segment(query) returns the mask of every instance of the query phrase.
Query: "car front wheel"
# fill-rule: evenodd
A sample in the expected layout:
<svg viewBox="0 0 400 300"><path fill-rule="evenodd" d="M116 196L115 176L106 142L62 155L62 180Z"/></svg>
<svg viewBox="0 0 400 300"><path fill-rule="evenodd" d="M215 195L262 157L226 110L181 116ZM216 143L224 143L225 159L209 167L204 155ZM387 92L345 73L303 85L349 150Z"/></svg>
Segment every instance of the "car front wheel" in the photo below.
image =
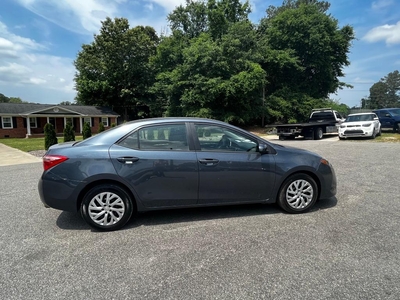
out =
<svg viewBox="0 0 400 300"><path fill-rule="evenodd" d="M81 207L81 214L85 221L92 227L105 231L117 230L124 226L129 220L132 215L133 209L133 205L132 200L128 193L122 188L116 185L110 184L101 184L103 185L96 186L89 190L84 197Z"/></svg>
<svg viewBox="0 0 400 300"><path fill-rule="evenodd" d="M306 211L310 209L315 203L317 199L318 195L318 188L316 183L312 177L306 174L298 173L300 174L295 174L286 179L281 188L279 193L278 204L281 208L287 212L292 213L301 213Z"/></svg>

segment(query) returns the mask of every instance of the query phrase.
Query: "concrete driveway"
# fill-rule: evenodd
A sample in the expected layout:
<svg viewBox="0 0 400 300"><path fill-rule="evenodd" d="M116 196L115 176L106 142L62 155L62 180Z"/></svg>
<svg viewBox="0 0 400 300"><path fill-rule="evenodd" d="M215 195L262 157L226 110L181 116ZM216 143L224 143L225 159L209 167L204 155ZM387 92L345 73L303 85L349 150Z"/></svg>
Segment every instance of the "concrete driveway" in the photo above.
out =
<svg viewBox="0 0 400 300"><path fill-rule="evenodd" d="M1 139L0 142L0 166L16 165L21 164L33 163L42 161L42 159L34 156L30 154L14 148L5 145L1 143Z"/></svg>

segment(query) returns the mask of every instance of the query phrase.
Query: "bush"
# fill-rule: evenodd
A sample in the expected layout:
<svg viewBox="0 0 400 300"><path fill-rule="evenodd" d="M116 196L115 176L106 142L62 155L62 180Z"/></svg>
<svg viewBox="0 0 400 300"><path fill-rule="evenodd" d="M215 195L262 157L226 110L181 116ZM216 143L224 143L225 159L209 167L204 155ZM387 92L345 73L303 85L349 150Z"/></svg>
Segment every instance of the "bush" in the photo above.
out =
<svg viewBox="0 0 400 300"><path fill-rule="evenodd" d="M48 123L44 126L45 142L45 150L48 150L50 146L51 146L58 143L55 130L52 124Z"/></svg>
<svg viewBox="0 0 400 300"><path fill-rule="evenodd" d="M82 134L83 135L83 139L86 139L92 136L90 125L87 121L85 124L84 122Z"/></svg>
<svg viewBox="0 0 400 300"><path fill-rule="evenodd" d="M104 125L102 122L100 122L98 132L99 133L103 132L105 130Z"/></svg>
<svg viewBox="0 0 400 300"><path fill-rule="evenodd" d="M116 123L111 123L111 127L116 127Z"/></svg>
<svg viewBox="0 0 400 300"><path fill-rule="evenodd" d="M64 142L75 141L75 136L73 128L71 124L69 123L67 123L63 132L64 136Z"/></svg>

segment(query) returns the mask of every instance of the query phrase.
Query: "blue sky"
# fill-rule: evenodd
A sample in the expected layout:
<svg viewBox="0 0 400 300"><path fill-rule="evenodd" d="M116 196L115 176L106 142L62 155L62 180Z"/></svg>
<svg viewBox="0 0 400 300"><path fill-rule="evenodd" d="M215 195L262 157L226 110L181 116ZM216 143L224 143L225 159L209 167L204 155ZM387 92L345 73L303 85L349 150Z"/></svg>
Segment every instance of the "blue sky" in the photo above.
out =
<svg viewBox="0 0 400 300"><path fill-rule="evenodd" d="M105 17L126 17L132 26L143 25L153 26L158 32L165 31L168 27L166 17L176 6L185 2L184 0L0 0L0 93L10 97L20 97L25 101L41 103L57 104L63 101L73 101L76 94L73 79L75 72L73 62L82 45L93 41L93 34L97 34ZM344 70L346 76L341 79L355 88L342 90L330 97L352 107L360 104L361 98L369 95L369 88L382 77L395 70L400 70L400 0L331 0L330 13L339 20L340 26L349 24L354 27L357 38L354 42L349 55L351 65ZM282 4L282 0L252 0L252 22L257 23L265 14L265 9L270 5L278 6Z"/></svg>

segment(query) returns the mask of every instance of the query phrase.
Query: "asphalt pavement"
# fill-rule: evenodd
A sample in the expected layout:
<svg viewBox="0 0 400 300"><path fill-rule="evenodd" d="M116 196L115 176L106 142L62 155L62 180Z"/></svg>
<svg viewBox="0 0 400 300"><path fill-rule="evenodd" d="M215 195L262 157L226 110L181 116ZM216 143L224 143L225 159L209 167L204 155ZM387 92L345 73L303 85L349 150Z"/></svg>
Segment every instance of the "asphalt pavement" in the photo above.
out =
<svg viewBox="0 0 400 300"><path fill-rule="evenodd" d="M41 163L0 166L0 299L230 299L385 299L394 300L400 299L400 250L399 162L400 144L365 141L338 141L332 138L319 141L273 141L280 144L302 148L318 153L331 162L337 174L338 190L336 197L319 201L309 213L294 215L284 213L275 205L249 205L163 211L142 214L131 220L123 230L103 233L91 230L77 213L70 213L44 208L37 192L37 183L42 171Z"/></svg>

